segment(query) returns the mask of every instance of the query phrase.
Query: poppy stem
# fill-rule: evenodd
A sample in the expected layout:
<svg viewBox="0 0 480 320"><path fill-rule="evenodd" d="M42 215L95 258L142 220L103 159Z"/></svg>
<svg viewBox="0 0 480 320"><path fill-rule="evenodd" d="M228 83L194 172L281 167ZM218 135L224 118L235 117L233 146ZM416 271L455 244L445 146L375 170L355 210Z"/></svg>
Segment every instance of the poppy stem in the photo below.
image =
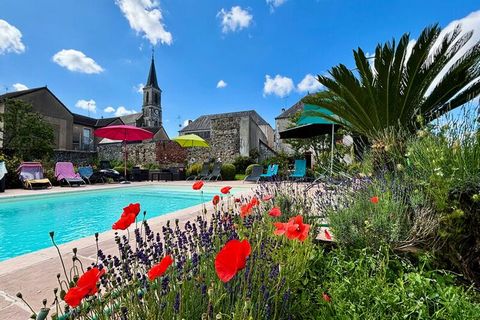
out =
<svg viewBox="0 0 480 320"><path fill-rule="evenodd" d="M67 274L65 265L59 249L56 243L55 242L54 237L55 236L51 235L51 240L53 244L56 249L60 259L64 273L65 276L68 282L70 281Z"/></svg>

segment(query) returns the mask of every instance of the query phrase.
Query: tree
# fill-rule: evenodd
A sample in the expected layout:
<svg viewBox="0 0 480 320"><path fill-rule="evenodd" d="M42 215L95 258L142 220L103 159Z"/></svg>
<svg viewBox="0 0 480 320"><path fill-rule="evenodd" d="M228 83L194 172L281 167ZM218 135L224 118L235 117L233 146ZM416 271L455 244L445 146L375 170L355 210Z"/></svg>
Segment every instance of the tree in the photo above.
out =
<svg viewBox="0 0 480 320"><path fill-rule="evenodd" d="M409 34L403 34L397 46L395 41L377 45L372 66L362 49L354 50L355 68L356 73L342 64L334 67L329 71L330 76L318 76L318 81L325 86L326 90L302 99L305 103L317 105L329 110L342 119L341 123L352 131L371 138L387 129L402 127L411 132L415 131L415 117L420 116L428 122L465 103L472 100L480 94L480 41L468 50L465 46L472 36L472 32L462 33L460 27L440 38L442 29L435 25L424 29L412 47ZM325 116L333 121L340 122L338 118Z"/></svg>
<svg viewBox="0 0 480 320"><path fill-rule="evenodd" d="M4 124L0 129L3 134L3 146L4 152L13 154L24 160L41 159L51 155L53 151L54 131L50 124L44 121L40 114L34 112L31 105L21 100L15 99L5 100L5 110L4 114L0 114L0 121Z"/></svg>

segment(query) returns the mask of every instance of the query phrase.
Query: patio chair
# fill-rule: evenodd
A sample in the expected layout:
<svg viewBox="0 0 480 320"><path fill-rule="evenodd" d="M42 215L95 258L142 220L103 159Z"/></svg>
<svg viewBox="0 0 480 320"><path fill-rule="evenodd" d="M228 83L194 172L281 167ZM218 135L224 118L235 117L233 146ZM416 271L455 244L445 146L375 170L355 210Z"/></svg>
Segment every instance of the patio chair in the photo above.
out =
<svg viewBox="0 0 480 320"><path fill-rule="evenodd" d="M221 171L222 164L218 162L215 162L212 172L206 177L206 180L211 181L214 177L215 179L215 181L222 180Z"/></svg>
<svg viewBox="0 0 480 320"><path fill-rule="evenodd" d="M295 159L294 171L290 176L291 179L296 180L304 180L306 177L306 160L304 159L297 159L296 161Z"/></svg>
<svg viewBox="0 0 480 320"><path fill-rule="evenodd" d="M267 180L274 180L278 174L279 165L277 164L272 164L271 166L270 164L267 170L267 173L263 174L260 175L260 180L264 179Z"/></svg>
<svg viewBox="0 0 480 320"><path fill-rule="evenodd" d="M203 163L202 170L196 175L192 175L186 178L187 182L189 180L194 180L205 179L209 174L209 163Z"/></svg>
<svg viewBox="0 0 480 320"><path fill-rule="evenodd" d="M48 178L44 178L43 168L40 162L22 162L17 170L19 174L19 178L24 188L27 189L52 188L52 184Z"/></svg>
<svg viewBox="0 0 480 320"><path fill-rule="evenodd" d="M260 165L255 165L252 167L252 171L250 175L246 176L243 182L248 181L258 183L259 179L260 181L260 177L263 173L263 167Z"/></svg>
<svg viewBox="0 0 480 320"><path fill-rule="evenodd" d="M57 162L55 166L55 176L62 187L65 184L71 187L75 185L78 186L85 185L85 181L81 177L79 173L75 173L73 165L71 162Z"/></svg>

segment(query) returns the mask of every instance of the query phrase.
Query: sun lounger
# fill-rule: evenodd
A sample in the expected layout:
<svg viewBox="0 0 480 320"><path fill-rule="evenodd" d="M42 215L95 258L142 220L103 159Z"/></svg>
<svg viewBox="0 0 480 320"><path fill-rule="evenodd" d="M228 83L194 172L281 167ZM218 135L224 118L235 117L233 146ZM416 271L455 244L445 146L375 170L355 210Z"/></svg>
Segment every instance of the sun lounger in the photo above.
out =
<svg viewBox="0 0 480 320"><path fill-rule="evenodd" d="M291 179L296 180L304 180L306 176L306 160L302 159L297 159L299 160L295 160L294 171L290 176Z"/></svg>
<svg viewBox="0 0 480 320"><path fill-rule="evenodd" d="M110 161L101 160L100 165L100 169L98 172L94 173L96 175L104 181L108 178L109 178L117 182L124 181L125 181L125 179L118 171L114 170L111 166Z"/></svg>
<svg viewBox="0 0 480 320"><path fill-rule="evenodd" d="M186 180L197 180L206 179L209 175L209 163L203 163L202 170L196 175L192 175L186 178Z"/></svg>
<svg viewBox="0 0 480 320"><path fill-rule="evenodd" d="M52 187L50 180L44 177L42 164L38 162L22 162L17 170L19 174L19 178L22 183L23 187L27 189L50 188Z"/></svg>
<svg viewBox="0 0 480 320"><path fill-rule="evenodd" d="M222 164L218 162L217 161L214 165L212 172L206 177L207 178L205 179L210 181L215 178L215 181L222 180L221 171Z"/></svg>
<svg viewBox="0 0 480 320"><path fill-rule="evenodd" d="M85 182L78 173L75 173L73 165L71 162L57 162L55 166L55 176L59 182L62 186L65 184L71 187L75 185L79 186L86 183Z"/></svg>
<svg viewBox="0 0 480 320"><path fill-rule="evenodd" d="M245 177L244 182L247 181L258 183L258 182L260 179L260 177L263 173L263 167L259 165L256 165L252 167L252 171L251 174Z"/></svg>
<svg viewBox="0 0 480 320"><path fill-rule="evenodd" d="M279 166L277 165L279 164L273 164L269 166L267 170L267 173L263 174L260 175L260 180L264 179L267 180L271 180L275 179L278 173Z"/></svg>

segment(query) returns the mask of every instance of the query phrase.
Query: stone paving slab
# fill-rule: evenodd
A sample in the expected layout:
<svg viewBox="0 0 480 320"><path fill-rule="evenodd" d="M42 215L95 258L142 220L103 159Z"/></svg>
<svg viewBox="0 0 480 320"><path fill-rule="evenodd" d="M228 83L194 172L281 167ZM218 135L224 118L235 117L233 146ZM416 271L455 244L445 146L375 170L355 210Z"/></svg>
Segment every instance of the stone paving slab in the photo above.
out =
<svg viewBox="0 0 480 320"><path fill-rule="evenodd" d="M44 298L48 299L49 305L53 300L53 289L58 286L56 274L64 272L55 247L51 247L28 254L20 256L0 262L0 320L7 320L26 319L32 314L22 301L16 297L16 292L22 292L23 297L27 300L36 311L40 309ZM95 241L93 236L58 245L67 266L67 273L71 265L72 249L77 247L79 256L84 266L96 260L96 250ZM150 219L148 219L151 229L155 232L161 232L162 227L169 220L179 219L181 224L192 219L201 212L202 204ZM115 230L110 230L99 234L99 247L107 254L117 254L114 239ZM228 184L236 189L241 193L248 193L254 185L228 181L230 182L214 182L205 184L207 189L213 188L217 189ZM152 185L161 186L191 186L192 182L183 182L167 183L150 182L130 184L130 186ZM0 199L9 196L19 197L34 194L40 194L36 191L24 190L11 190L0 197ZM80 188L61 188L57 187L40 193L76 192ZM79 190L92 190L116 187L122 188L126 185L99 185L86 187ZM207 208L213 208L210 200L207 204Z"/></svg>

